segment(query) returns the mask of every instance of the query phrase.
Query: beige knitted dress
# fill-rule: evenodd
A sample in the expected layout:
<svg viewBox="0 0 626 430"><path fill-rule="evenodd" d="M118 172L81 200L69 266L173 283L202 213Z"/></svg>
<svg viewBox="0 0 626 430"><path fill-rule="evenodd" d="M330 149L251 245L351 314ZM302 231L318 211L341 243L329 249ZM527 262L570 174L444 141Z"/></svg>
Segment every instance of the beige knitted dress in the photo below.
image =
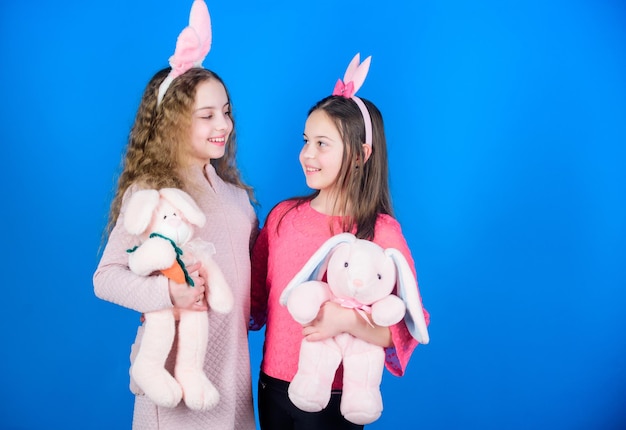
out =
<svg viewBox="0 0 626 430"><path fill-rule="evenodd" d="M187 189L207 216L207 225L195 232L196 237L214 243L216 250L215 260L223 271L235 297L235 307L229 315L220 315L209 311L209 342L204 366L205 372L220 394L220 401L216 407L206 412L198 412L188 409L183 402L174 408L158 407L145 396L137 392L131 380L131 388L136 395L132 429L187 430L200 429L204 430L219 429L255 430L247 331L250 303L250 245L257 232L257 218L245 191L223 181L217 175L213 167L209 164L204 170L198 169L189 171ZM112 231L93 279L95 294L100 298L143 313L172 307L166 278L160 275L141 277L130 272L127 265L128 259L126 250L139 243L123 229L124 208L122 208L117 224ZM142 327L139 327L133 351L133 356L142 336ZM172 372L174 350L166 366Z"/></svg>

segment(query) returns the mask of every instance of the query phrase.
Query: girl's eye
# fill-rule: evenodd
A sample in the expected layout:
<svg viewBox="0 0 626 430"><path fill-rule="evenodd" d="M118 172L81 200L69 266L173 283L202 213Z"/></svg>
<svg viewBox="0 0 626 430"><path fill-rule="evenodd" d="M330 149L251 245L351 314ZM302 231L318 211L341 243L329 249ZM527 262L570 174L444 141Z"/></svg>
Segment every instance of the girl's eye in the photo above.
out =
<svg viewBox="0 0 626 430"><path fill-rule="evenodd" d="M319 141L318 144L318 146L323 147L328 145L324 142L322 141Z"/></svg>

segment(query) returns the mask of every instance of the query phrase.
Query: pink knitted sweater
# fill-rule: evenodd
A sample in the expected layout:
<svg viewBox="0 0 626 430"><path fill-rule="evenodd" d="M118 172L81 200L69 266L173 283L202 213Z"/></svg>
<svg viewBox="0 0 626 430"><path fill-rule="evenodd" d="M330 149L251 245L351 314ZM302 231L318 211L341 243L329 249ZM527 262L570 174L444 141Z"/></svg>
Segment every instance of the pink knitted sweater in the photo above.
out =
<svg viewBox="0 0 626 430"><path fill-rule="evenodd" d="M331 235L329 225L334 222L335 233L341 232L338 218L325 215L314 210L308 202L292 210L283 219L277 232L277 226L282 216L295 202L286 201L277 205L269 215L253 249L252 262L251 329L257 330L266 325L264 353L261 365L262 371L272 377L291 382L297 370L300 345L302 338L302 326L293 320L286 307L280 305L279 298L287 284L304 265L313 254ZM390 328L394 347L386 348L386 367L393 375L402 376L417 342L409 333L406 324L402 321ZM385 248L393 247L399 250L406 258L415 273L414 263L398 222L388 215L380 215L376 224L374 242ZM341 367L333 384L333 389L341 389ZM428 323L429 315L424 311Z"/></svg>
<svg viewBox="0 0 626 430"><path fill-rule="evenodd" d="M198 412L188 409L183 402L171 409L158 407L142 394L136 396L132 429L186 430L233 429L254 430L255 426L252 396L247 332L250 304L250 246L257 233L257 223L256 216L245 191L221 180L210 164L204 169L191 170L188 174L188 191L194 198L207 217L207 224L201 229L196 230L195 236L215 244L216 253L213 257L223 271L235 298L235 307L229 315L220 315L209 311L209 339L204 371L220 392L220 401L216 407L206 412ZM100 298L143 313L172 307L169 295L167 279L161 275L143 277L133 274L127 267L128 258L126 250L138 244L137 240L123 228L124 210L123 206L118 221L111 234L93 279L96 296ZM143 327L139 327L134 347L139 344ZM173 370L173 352L166 366L169 370Z"/></svg>

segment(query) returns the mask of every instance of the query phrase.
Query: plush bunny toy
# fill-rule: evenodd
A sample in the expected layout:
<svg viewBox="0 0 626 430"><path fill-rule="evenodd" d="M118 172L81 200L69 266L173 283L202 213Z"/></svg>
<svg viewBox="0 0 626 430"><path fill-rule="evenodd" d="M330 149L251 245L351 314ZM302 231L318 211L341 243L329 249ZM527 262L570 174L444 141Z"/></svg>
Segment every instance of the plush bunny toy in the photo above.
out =
<svg viewBox="0 0 626 430"><path fill-rule="evenodd" d="M429 339L416 281L406 260L398 250L391 248L384 250L374 242L358 239L350 233L342 233L332 237L324 243L286 287L280 298L281 304L286 305L293 318L301 324L307 324L313 320L324 303L330 300L357 311L369 322L367 314L371 314L372 321L379 326L390 326L404 318L411 333L420 343L428 343ZM310 412L317 412L326 407L330 398L332 383L338 366L343 360L343 391L340 408L342 415L351 422L364 425L372 422L379 418L382 412L382 400L380 388L385 357L384 349L356 338L345 332L330 339L314 342L302 341L297 372L288 389L289 398L299 409ZM398 294L404 301L392 293L397 284ZM327 282L321 281L325 271L327 275Z"/></svg>
<svg viewBox="0 0 626 430"><path fill-rule="evenodd" d="M129 268L138 275L147 276L159 271L179 283L188 283L193 289L193 281L186 269L191 263L201 262L200 273L204 274L207 281L207 300L211 310L223 314L230 312L233 305L233 296L223 274L211 256L215 252L213 244L197 239L192 239L194 226L201 227L205 222L205 216L190 196L181 190L173 188L138 190L131 195L125 209L124 225L128 232L139 237L140 245L129 251ZM204 359L208 341L209 326L207 313L201 311L168 309L146 313L143 334L137 355L131 368L131 374L135 383L157 406L174 407L183 399L189 408L195 410L208 410L219 402L219 393L203 372ZM179 314L178 335L178 348L173 378L164 366L175 338L176 324L174 311Z"/></svg>

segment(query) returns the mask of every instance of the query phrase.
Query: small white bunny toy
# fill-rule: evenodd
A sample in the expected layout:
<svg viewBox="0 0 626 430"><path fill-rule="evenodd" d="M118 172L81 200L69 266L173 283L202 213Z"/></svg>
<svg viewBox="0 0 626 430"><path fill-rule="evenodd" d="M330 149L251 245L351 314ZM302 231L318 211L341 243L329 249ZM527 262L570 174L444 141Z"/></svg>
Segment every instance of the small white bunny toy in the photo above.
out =
<svg viewBox="0 0 626 430"><path fill-rule="evenodd" d="M164 188L159 190L152 189L138 190L131 195L124 211L124 225L128 232L139 237L141 244L129 251L129 269L138 275L147 276L159 271L179 283L188 283L192 289L193 281L185 269L198 261L207 277L207 300L211 311L226 314L232 310L234 298L221 270L211 256L216 253L213 244L193 237L194 227L202 227L206 220L205 216L192 198L182 190L174 188ZM208 410L219 402L219 393L203 372L204 359L208 341L209 320L206 312L180 309L168 309L144 314L145 320L140 346L131 368L131 374L135 383L155 404L166 407L174 407L183 399L188 408L195 410ZM178 335L178 347L173 377L164 366L174 341L176 332L175 312L179 314Z"/></svg>
<svg viewBox="0 0 626 430"><path fill-rule="evenodd" d="M325 302L332 300L346 307L353 308L369 321L366 313L370 313L373 323L382 326L390 326L404 319L413 337L423 344L430 342L416 280L404 256L394 248L384 249L370 241L358 239L350 233L342 233L329 238L316 252L286 287L280 298L281 304L286 305L293 318L301 324L307 324L314 319ZM385 355L383 348L366 342L343 332L333 338L314 342L302 340L299 359L298 370L288 389L289 398L301 410L312 412L320 411L328 405L333 381L337 367L343 361L343 390L340 407L342 415L351 422L362 425L370 423L379 418L382 412L382 397L380 391ZM320 281L327 272L327 282ZM396 285L398 295L392 294Z"/></svg>

